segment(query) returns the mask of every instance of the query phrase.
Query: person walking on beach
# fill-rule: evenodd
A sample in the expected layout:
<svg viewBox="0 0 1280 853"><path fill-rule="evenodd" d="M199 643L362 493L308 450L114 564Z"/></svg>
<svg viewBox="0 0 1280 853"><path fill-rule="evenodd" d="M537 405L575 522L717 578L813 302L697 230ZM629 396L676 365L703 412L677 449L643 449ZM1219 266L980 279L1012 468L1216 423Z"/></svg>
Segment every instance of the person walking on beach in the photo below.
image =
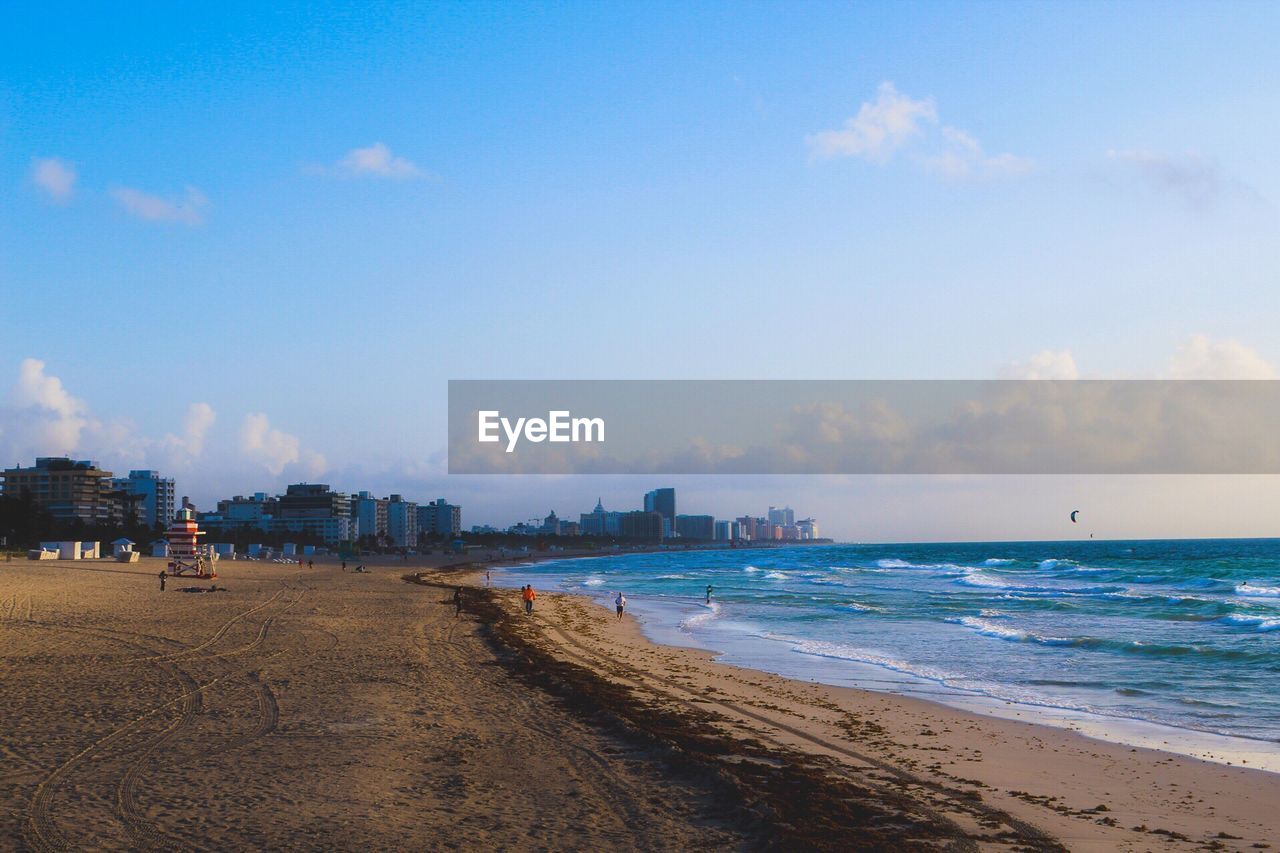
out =
<svg viewBox="0 0 1280 853"><path fill-rule="evenodd" d="M526 615L531 615L533 611L533 607L536 595L532 585L527 585L523 588L522 595L524 603L524 607Z"/></svg>
<svg viewBox="0 0 1280 853"><path fill-rule="evenodd" d="M709 584L706 588L706 603L710 605L713 591L713 587Z"/></svg>
<svg viewBox="0 0 1280 853"><path fill-rule="evenodd" d="M626 605L626 600L624 595L620 591L615 599L617 619L619 622L623 617Z"/></svg>
<svg viewBox="0 0 1280 853"><path fill-rule="evenodd" d="M166 579L166 573L163 569L159 573L160 591L165 591Z"/></svg>
<svg viewBox="0 0 1280 853"><path fill-rule="evenodd" d="M485 578L486 584L486 588L490 587L491 581L490 572L486 570Z"/></svg>

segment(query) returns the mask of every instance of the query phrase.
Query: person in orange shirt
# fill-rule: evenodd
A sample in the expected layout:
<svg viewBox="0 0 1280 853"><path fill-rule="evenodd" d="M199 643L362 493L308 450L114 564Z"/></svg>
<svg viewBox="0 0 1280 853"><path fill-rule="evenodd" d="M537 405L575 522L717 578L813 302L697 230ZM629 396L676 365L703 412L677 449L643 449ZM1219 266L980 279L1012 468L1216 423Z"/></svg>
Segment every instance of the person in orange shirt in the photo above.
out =
<svg viewBox="0 0 1280 853"><path fill-rule="evenodd" d="M536 593L531 585L526 585L522 591L522 595L525 611L527 615L531 614L533 609L533 603L536 598Z"/></svg>

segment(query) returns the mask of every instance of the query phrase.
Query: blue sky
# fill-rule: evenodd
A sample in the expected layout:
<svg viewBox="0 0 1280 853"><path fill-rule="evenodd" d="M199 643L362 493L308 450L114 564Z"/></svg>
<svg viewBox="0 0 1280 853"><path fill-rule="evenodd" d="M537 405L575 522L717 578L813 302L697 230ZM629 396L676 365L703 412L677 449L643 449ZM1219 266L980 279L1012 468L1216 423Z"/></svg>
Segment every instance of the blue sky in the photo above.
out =
<svg viewBox="0 0 1280 853"><path fill-rule="evenodd" d="M1278 362L1280 145L1280 10L1273 4L473 4L225 5L203 14L175 6L44 5L7 10L0 40L0 298L8 321L0 346L0 446L10 464L40 451L92 456L117 469L149 464L175 469L199 500L313 476L349 488L467 495L476 521L524 519L527 495L609 492L630 501L631 483L452 483L440 470L448 378L920 378L1007 375L1267 375ZM812 487L814 505L833 519L862 510L831 485L790 483L789 494ZM872 145L868 136L905 115L906 130ZM919 485L944 511L948 489ZM728 496L710 512L744 512Z"/></svg>

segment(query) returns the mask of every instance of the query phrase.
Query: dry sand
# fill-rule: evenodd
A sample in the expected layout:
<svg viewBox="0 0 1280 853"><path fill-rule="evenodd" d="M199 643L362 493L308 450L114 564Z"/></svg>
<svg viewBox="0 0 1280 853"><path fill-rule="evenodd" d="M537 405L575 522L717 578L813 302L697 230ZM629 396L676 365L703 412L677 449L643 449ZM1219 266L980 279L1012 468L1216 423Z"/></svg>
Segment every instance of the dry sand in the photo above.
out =
<svg viewBox="0 0 1280 853"><path fill-rule="evenodd" d="M741 841L703 789L671 777L647 756L575 719L548 696L510 679L468 616L458 619L439 591L404 583L402 563L371 564L371 574L342 573L335 563L309 570L269 563L221 562L218 582L227 592L183 592L209 583L170 579L166 593L158 592L158 559L136 564L23 562L0 563L0 686L4 698L0 742L0 849L111 849L166 847L201 849L719 849Z"/></svg>
<svg viewBox="0 0 1280 853"><path fill-rule="evenodd" d="M672 750L638 735L615 706L605 716L531 685L519 668L531 661L495 640L495 625L571 672L588 674L645 713L661 712L720 738L706 760L723 766L818 767L821 792L863 799L847 815L876 823L880 836L853 831L828 838L831 849L864 849L868 838L898 835L920 849L1054 849L1055 839L1077 850L1257 849L1280 837L1280 776L1090 740L1071 732L970 714L918 700L798 682L714 663L706 653L651 644L629 617L621 623L584 597L542 595L534 618L520 617L514 592L497 593L497 606L470 592L470 612L457 619L447 593L459 574L428 572L441 587L405 584L405 562L371 563L371 574L344 573L332 562L308 570L272 563L222 562L217 593L201 592L209 583L170 579L168 592L158 591L159 562L0 562L0 847L55 849L189 848L194 849L748 849L768 835L758 816L778 815L778 789L757 799L727 796L724 780L684 769L690 744Z"/></svg>
<svg viewBox="0 0 1280 853"><path fill-rule="evenodd" d="M757 671L715 663L705 651L656 645L646 640L632 616L616 623L613 614L583 596L549 594L541 596L528 633L553 653L627 685L651 702L711 712L724 730L743 740L830 758L842 774L864 786L889 792L904 790L976 837L987 836L981 847L999 847L1012 819L1040 828L1071 849L1084 851L1213 849L1252 850L1280 842L1280 775L1099 741L1067 730L979 715L912 698L796 681ZM515 593L503 591L509 608L516 608Z"/></svg>

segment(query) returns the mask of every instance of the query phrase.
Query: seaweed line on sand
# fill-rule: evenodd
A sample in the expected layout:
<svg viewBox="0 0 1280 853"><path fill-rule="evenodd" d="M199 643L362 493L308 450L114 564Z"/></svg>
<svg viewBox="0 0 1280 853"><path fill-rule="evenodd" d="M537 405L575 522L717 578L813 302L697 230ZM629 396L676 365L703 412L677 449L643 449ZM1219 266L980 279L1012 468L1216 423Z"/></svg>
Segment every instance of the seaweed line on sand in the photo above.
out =
<svg viewBox="0 0 1280 853"><path fill-rule="evenodd" d="M979 846L962 828L905 793L865 787L832 772L830 760L734 737L717 730L712 714L656 706L635 696L630 689L580 665L558 658L526 634L522 620L501 604L494 590L470 588L463 600L463 609L478 619L481 634L513 677L548 692L579 718L651 751L665 766L710 791L717 805L730 813L734 827L743 833L749 847L762 850L819 851L856 849L905 851L976 850ZM1048 837L1000 839L1024 850L1057 851L1066 849ZM448 591L457 585L409 573L403 580ZM477 567L461 565L444 568L457 571Z"/></svg>

